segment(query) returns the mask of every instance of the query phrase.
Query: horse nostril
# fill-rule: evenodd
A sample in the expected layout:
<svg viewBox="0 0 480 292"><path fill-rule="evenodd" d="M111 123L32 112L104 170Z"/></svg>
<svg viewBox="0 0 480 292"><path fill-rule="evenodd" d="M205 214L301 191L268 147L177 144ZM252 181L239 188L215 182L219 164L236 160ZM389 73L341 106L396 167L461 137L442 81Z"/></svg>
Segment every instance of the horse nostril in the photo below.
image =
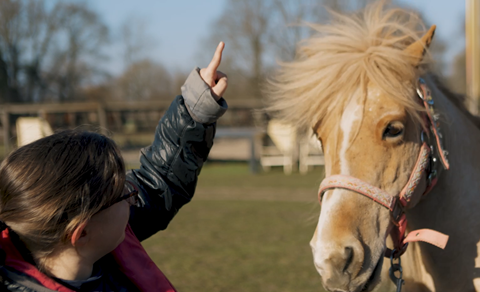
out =
<svg viewBox="0 0 480 292"><path fill-rule="evenodd" d="M344 249L345 255L345 265L343 269L343 273L345 273L351 264L353 260L354 256L354 251L352 247L345 247L345 251Z"/></svg>

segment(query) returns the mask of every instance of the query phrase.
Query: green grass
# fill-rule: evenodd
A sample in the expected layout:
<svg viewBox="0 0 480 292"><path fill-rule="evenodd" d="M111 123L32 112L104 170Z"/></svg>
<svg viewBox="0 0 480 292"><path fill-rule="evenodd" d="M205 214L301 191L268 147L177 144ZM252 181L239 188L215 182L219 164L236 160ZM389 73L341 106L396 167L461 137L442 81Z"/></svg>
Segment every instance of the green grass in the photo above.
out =
<svg viewBox="0 0 480 292"><path fill-rule="evenodd" d="M309 245L318 217L319 207L316 201L316 191L323 176L323 169L318 169L304 176L295 173L287 177L279 170L253 175L248 172L248 166L244 164L207 164L202 171L194 200L183 208L165 231L160 232L143 243L149 254L180 292L197 291L219 292L252 291L274 292L283 291L322 291L320 278L314 267Z"/></svg>
<svg viewBox="0 0 480 292"><path fill-rule="evenodd" d="M210 163L205 166L200 175L196 195L198 199L246 200L288 201L298 201L315 203L317 199L317 191L320 183L324 176L323 168L318 168L306 175L300 175L298 172L291 175L284 175L281 169L275 168L268 172L261 172L257 174L251 174L246 164L232 163Z"/></svg>
<svg viewBox="0 0 480 292"><path fill-rule="evenodd" d="M208 163L208 161L200 175L199 184L200 187L217 186L229 186L236 187L243 186L264 187L287 188L291 189L302 188L309 188L307 189L317 188L323 177L323 168L315 168L314 171L310 172L305 175L302 175L297 172L295 172L290 175L284 175L282 168L272 168L272 170L268 172L260 172L257 174L251 174L246 164L240 163Z"/></svg>

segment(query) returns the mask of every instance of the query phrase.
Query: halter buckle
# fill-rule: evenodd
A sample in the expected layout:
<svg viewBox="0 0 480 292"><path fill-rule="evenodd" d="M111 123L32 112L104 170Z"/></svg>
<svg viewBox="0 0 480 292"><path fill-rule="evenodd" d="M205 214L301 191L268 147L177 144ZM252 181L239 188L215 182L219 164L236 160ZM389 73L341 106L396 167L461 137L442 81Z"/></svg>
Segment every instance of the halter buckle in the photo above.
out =
<svg viewBox="0 0 480 292"><path fill-rule="evenodd" d="M400 198L396 198L394 205L390 214L391 219L394 225L398 227L399 225L399 221L401 217L405 212L404 213L405 208L402 203Z"/></svg>
<svg viewBox="0 0 480 292"><path fill-rule="evenodd" d="M418 81L416 89L417 94L420 99L430 105L434 105L434 101L428 88L427 86L426 88L426 82L421 78L419 78Z"/></svg>

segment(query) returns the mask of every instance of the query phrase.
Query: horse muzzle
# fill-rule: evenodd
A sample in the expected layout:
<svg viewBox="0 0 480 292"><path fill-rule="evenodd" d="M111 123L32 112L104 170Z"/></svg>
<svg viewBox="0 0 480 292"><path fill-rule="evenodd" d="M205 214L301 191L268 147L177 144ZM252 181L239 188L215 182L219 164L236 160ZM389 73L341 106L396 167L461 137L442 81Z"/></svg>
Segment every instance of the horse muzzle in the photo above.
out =
<svg viewBox="0 0 480 292"><path fill-rule="evenodd" d="M314 258L314 263L317 270L321 276L325 289L329 291L346 291L351 292L368 291L378 283L379 274L383 260L383 256L380 256L373 267L365 268L365 252L361 242L353 238L343 241L343 246L340 241L335 244L336 248L328 249L323 248L319 249L315 247L315 243L312 239L311 245Z"/></svg>

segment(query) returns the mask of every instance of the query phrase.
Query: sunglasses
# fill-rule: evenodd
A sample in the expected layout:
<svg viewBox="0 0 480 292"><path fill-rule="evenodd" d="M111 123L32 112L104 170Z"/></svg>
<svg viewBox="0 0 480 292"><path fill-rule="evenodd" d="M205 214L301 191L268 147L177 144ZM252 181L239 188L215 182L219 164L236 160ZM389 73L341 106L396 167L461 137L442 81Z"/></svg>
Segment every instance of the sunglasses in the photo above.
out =
<svg viewBox="0 0 480 292"><path fill-rule="evenodd" d="M131 206L137 206L140 200L139 197L139 192L136 190L135 190L131 192L123 195L121 196L111 203L102 207L97 213L102 211L112 206L117 203L122 202L120 201L126 200L129 204Z"/></svg>

